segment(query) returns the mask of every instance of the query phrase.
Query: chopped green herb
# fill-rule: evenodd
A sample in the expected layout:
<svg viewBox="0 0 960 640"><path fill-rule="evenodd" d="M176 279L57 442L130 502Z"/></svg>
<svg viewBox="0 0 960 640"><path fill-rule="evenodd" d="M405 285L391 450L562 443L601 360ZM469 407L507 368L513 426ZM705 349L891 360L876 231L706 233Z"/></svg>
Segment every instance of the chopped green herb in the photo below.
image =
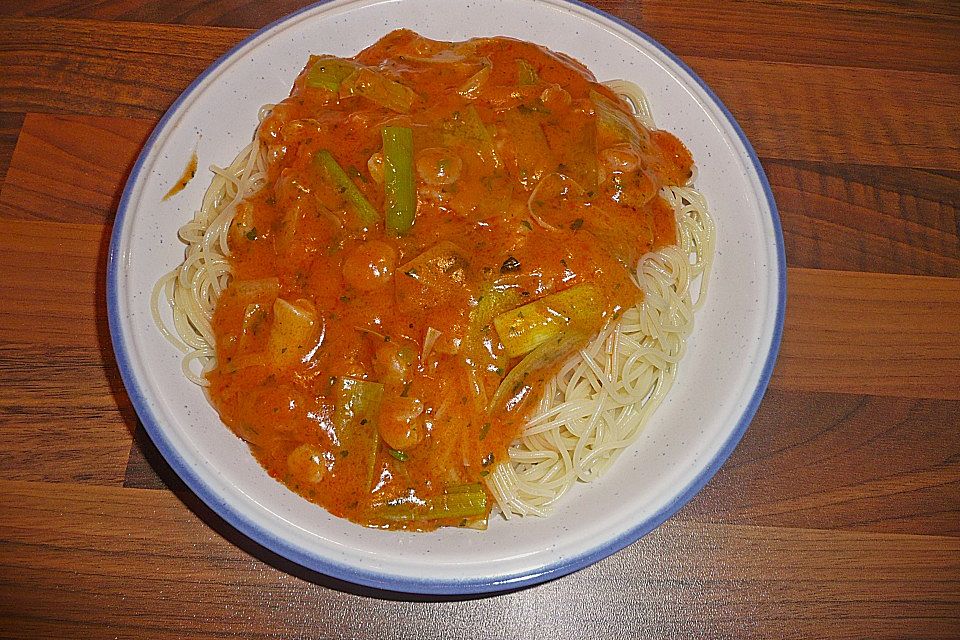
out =
<svg viewBox="0 0 960 640"><path fill-rule="evenodd" d="M574 231L578 230L583 227L584 222L584 218L576 218L570 225L570 229Z"/></svg>
<svg viewBox="0 0 960 640"><path fill-rule="evenodd" d="M409 455L401 451L390 448L389 447L388 451L391 456L397 460L401 462L406 461L409 457Z"/></svg>
<svg viewBox="0 0 960 640"><path fill-rule="evenodd" d="M256 240L258 236L256 227L252 227L245 235L245 236L248 240L252 241Z"/></svg>

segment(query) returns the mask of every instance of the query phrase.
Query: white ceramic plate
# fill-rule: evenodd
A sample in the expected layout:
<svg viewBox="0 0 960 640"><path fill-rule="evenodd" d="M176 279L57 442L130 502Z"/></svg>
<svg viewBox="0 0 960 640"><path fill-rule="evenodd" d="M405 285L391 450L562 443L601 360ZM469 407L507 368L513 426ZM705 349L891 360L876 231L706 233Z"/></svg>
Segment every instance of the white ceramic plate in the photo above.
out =
<svg viewBox="0 0 960 640"><path fill-rule="evenodd" d="M631 544L679 509L719 468L743 434L765 390L778 347L784 309L785 265L779 221L765 176L743 133L713 93L678 59L642 32L586 5L564 0L338 0L309 7L256 33L211 66L177 100L152 134L132 171L117 214L108 265L108 301L111 332L123 379L141 420L167 461L197 495L232 525L262 545L306 567L354 583L404 592L456 594L496 591L531 584L577 570ZM176 239L177 227L192 217L210 177L203 170L178 196L162 201L196 147L201 167L227 164L251 136L261 104L283 100L310 52L351 56L399 26L411 28L433 39L460 40L478 36L508 35L541 44L584 61L600 80L625 78L645 88L658 125L674 132L690 147L699 169L697 185L708 199L718 228L717 254L706 306L700 311L678 381L646 432L601 481L575 488L548 519L494 520L487 532L447 529L425 535L367 529L330 516L269 478L239 439L223 426L200 390L181 376L180 354L163 339L151 320L148 297L155 281L182 260L183 247Z"/></svg>

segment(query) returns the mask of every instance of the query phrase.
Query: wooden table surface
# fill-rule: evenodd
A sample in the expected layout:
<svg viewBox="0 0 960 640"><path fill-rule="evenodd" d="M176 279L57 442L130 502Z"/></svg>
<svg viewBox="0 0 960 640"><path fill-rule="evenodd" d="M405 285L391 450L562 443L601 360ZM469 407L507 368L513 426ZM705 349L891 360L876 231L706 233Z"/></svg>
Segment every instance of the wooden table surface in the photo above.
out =
<svg viewBox="0 0 960 640"><path fill-rule="evenodd" d="M788 304L782 349L768 393L738 449L707 487L664 526L621 552L573 575L513 593L477 599L431 599L376 593L307 573L240 537L203 506L168 469L143 431L119 378L106 324L104 264L120 190L146 136L177 95L213 60L254 30L299 7L295 0L97 0L24 0L0 3L0 559L0 637L242 637L713 638L960 638L960 38L960 3L876 0L795 2L702 0L684 12L669 0L598 1L594 4L641 28L675 52L711 85L739 121L761 158L780 209L788 259Z"/></svg>

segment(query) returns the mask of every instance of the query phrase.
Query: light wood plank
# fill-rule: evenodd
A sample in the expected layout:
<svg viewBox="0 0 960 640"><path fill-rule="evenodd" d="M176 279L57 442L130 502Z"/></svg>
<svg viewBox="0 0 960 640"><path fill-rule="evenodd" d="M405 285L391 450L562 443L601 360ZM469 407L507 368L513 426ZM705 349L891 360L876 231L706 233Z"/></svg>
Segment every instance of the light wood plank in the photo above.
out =
<svg viewBox="0 0 960 640"><path fill-rule="evenodd" d="M166 492L2 482L0 486L0 614L21 633L35 637L102 637L106 636L197 637L235 635L252 638L301 636L306 629L332 636L513 638L550 636L552 630L578 628L591 637L633 637L798 638L825 634L835 638L953 637L960 628L960 598L955 581L960 570L960 540L954 538L697 524L676 519L622 552L572 576L526 590L481 600L409 603L364 597L371 592L343 586L274 558L272 562L310 581L282 572L234 547ZM269 593L271 606L263 607L263 593ZM616 593L616 607L606 599Z"/></svg>
<svg viewBox="0 0 960 640"><path fill-rule="evenodd" d="M0 341L45 343L54 346L87 346L96 344L99 338L107 337L105 305L105 272L110 230L107 226L99 225L8 220L0 237L0 273L4 274L0 286L0 300L5 311L0 316ZM0 206L0 218L4 217Z"/></svg>
<svg viewBox="0 0 960 640"><path fill-rule="evenodd" d="M0 195L0 203L6 206L3 214L25 219L101 223L113 217L122 192L126 177L153 126L153 122L130 119L27 114Z"/></svg>
<svg viewBox="0 0 960 640"><path fill-rule="evenodd" d="M122 484L135 421L131 405L121 386L111 350L105 307L104 274L109 228L98 225L8 220L0 237L0 304L4 311L0 316L0 429L4 435L0 452L0 477L6 478Z"/></svg>
<svg viewBox="0 0 960 640"><path fill-rule="evenodd" d="M960 400L960 279L800 269L788 269L788 299L782 346L771 385L778 389Z"/></svg>

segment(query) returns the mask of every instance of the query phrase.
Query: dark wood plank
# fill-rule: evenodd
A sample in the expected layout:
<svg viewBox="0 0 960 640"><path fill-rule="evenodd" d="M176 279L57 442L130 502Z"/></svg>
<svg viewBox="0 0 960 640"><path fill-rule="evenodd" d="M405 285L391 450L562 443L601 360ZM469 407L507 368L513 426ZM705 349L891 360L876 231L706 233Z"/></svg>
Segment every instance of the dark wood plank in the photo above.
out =
<svg viewBox="0 0 960 640"><path fill-rule="evenodd" d="M20 113L12 113L0 112L0 185L3 184L8 167L15 148L19 133L24 120L24 114Z"/></svg>
<svg viewBox="0 0 960 640"><path fill-rule="evenodd" d="M124 474L123 486L128 488L145 489L169 489L181 493L188 490L184 484L168 464L150 438L142 424L138 422L137 426L133 434L133 441L130 448Z"/></svg>
<svg viewBox="0 0 960 640"><path fill-rule="evenodd" d="M101 223L113 217L128 173L153 125L150 121L114 118L27 114L6 180L0 193L0 203L5 204L4 215L21 219L60 221L76 223Z"/></svg>
<svg viewBox="0 0 960 640"><path fill-rule="evenodd" d="M774 388L798 391L827 391L912 398L936 398L960 401L960 289L960 279L798 269L788 269L788 300L782 346L771 383Z"/></svg>
<svg viewBox="0 0 960 640"><path fill-rule="evenodd" d="M23 17L46 17L91 19L107 21L124 21L230 27L258 29L309 4L299 0L234 0L230 1L192 0L181 0L177 2L145 2L141 0L103 0L79 3L68 0L27 0L19 2L0 5L0 15Z"/></svg>
<svg viewBox="0 0 960 640"><path fill-rule="evenodd" d="M17 637L293 637L308 629L328 637L377 637L548 638L561 629L579 629L584 637L839 638L954 638L960 630L960 597L954 581L960 571L960 541L956 538L703 524L675 519L616 555L571 576L519 592L470 601L426 599L416 605L353 588L299 569L244 540L199 505L200 520L168 492L1 482L0 490L0 614Z"/></svg>
<svg viewBox="0 0 960 640"><path fill-rule="evenodd" d="M716 59L687 56L686 61L712 88L733 113L759 155L765 158L937 169L960 171L960 126L956 117L957 97L960 93L960 75Z"/></svg>
<svg viewBox="0 0 960 640"><path fill-rule="evenodd" d="M132 427L135 423L134 412L123 390L108 346L102 351L78 347L49 347L43 344L0 342L0 430L3 434L3 445L0 449L0 478L49 482L70 482L120 486L123 481L129 453Z"/></svg>
<svg viewBox="0 0 960 640"><path fill-rule="evenodd" d="M249 30L186 26L175 27L134 23L116 23L87 20L44 20L12 18L0 20L0 68L5 69L0 79L0 90L5 96L3 111L72 113L154 119L164 112L193 79L220 55L249 34Z"/></svg>
<svg viewBox="0 0 960 640"><path fill-rule="evenodd" d="M955 116L955 96L960 94L960 76L954 75L717 59L689 56L686 61L708 81L736 115L761 156L770 158L960 170L960 131ZM161 114L184 87L217 56L249 32L243 30L114 23L105 26L93 21L49 20L7 19L0 21L0 42L8 43L0 51L0 65L7 71L0 79L0 89L13 97L9 109L147 118ZM171 53L190 49L191 56ZM55 72L37 74L37 68Z"/></svg>
<svg viewBox="0 0 960 640"><path fill-rule="evenodd" d="M937 15L936 3L901 3L847 3L708 0L697 4L696 10L684 10L671 0L650 0L640 3L629 0L594 0L593 5L639 27L680 55L831 65L841 58L850 66L954 73L960 66L960 50L952 44L960 39L960 14L950 2L942 2ZM188 0L174 3L133 0L103 0L83 4L66 0L27 0L2 6L0 15L94 19L250 28L257 29L304 6L295 0L213 2L209 0Z"/></svg>
<svg viewBox="0 0 960 640"><path fill-rule="evenodd" d="M762 159L780 212L789 264L798 267L955 277L960 276L960 173L939 173L923 170L870 166L796 162Z"/></svg>
<svg viewBox="0 0 960 640"><path fill-rule="evenodd" d="M956 417L960 416L960 402L877 397L770 390L741 443L712 481L682 510L683 518L751 525L960 536L960 440Z"/></svg>
<svg viewBox="0 0 960 640"><path fill-rule="evenodd" d="M640 27L680 56L686 56L823 65L833 65L842 59L844 65L886 69L955 73L960 67L960 49L954 45L960 38L960 11L954 10L937 16L914 10L907 12L891 3L875 3L871 6L857 6L853 3L775 2L712 0L698 2L695 9L685 10L670 0L646 0L641 3L612 2L612 8L620 9L620 15Z"/></svg>

